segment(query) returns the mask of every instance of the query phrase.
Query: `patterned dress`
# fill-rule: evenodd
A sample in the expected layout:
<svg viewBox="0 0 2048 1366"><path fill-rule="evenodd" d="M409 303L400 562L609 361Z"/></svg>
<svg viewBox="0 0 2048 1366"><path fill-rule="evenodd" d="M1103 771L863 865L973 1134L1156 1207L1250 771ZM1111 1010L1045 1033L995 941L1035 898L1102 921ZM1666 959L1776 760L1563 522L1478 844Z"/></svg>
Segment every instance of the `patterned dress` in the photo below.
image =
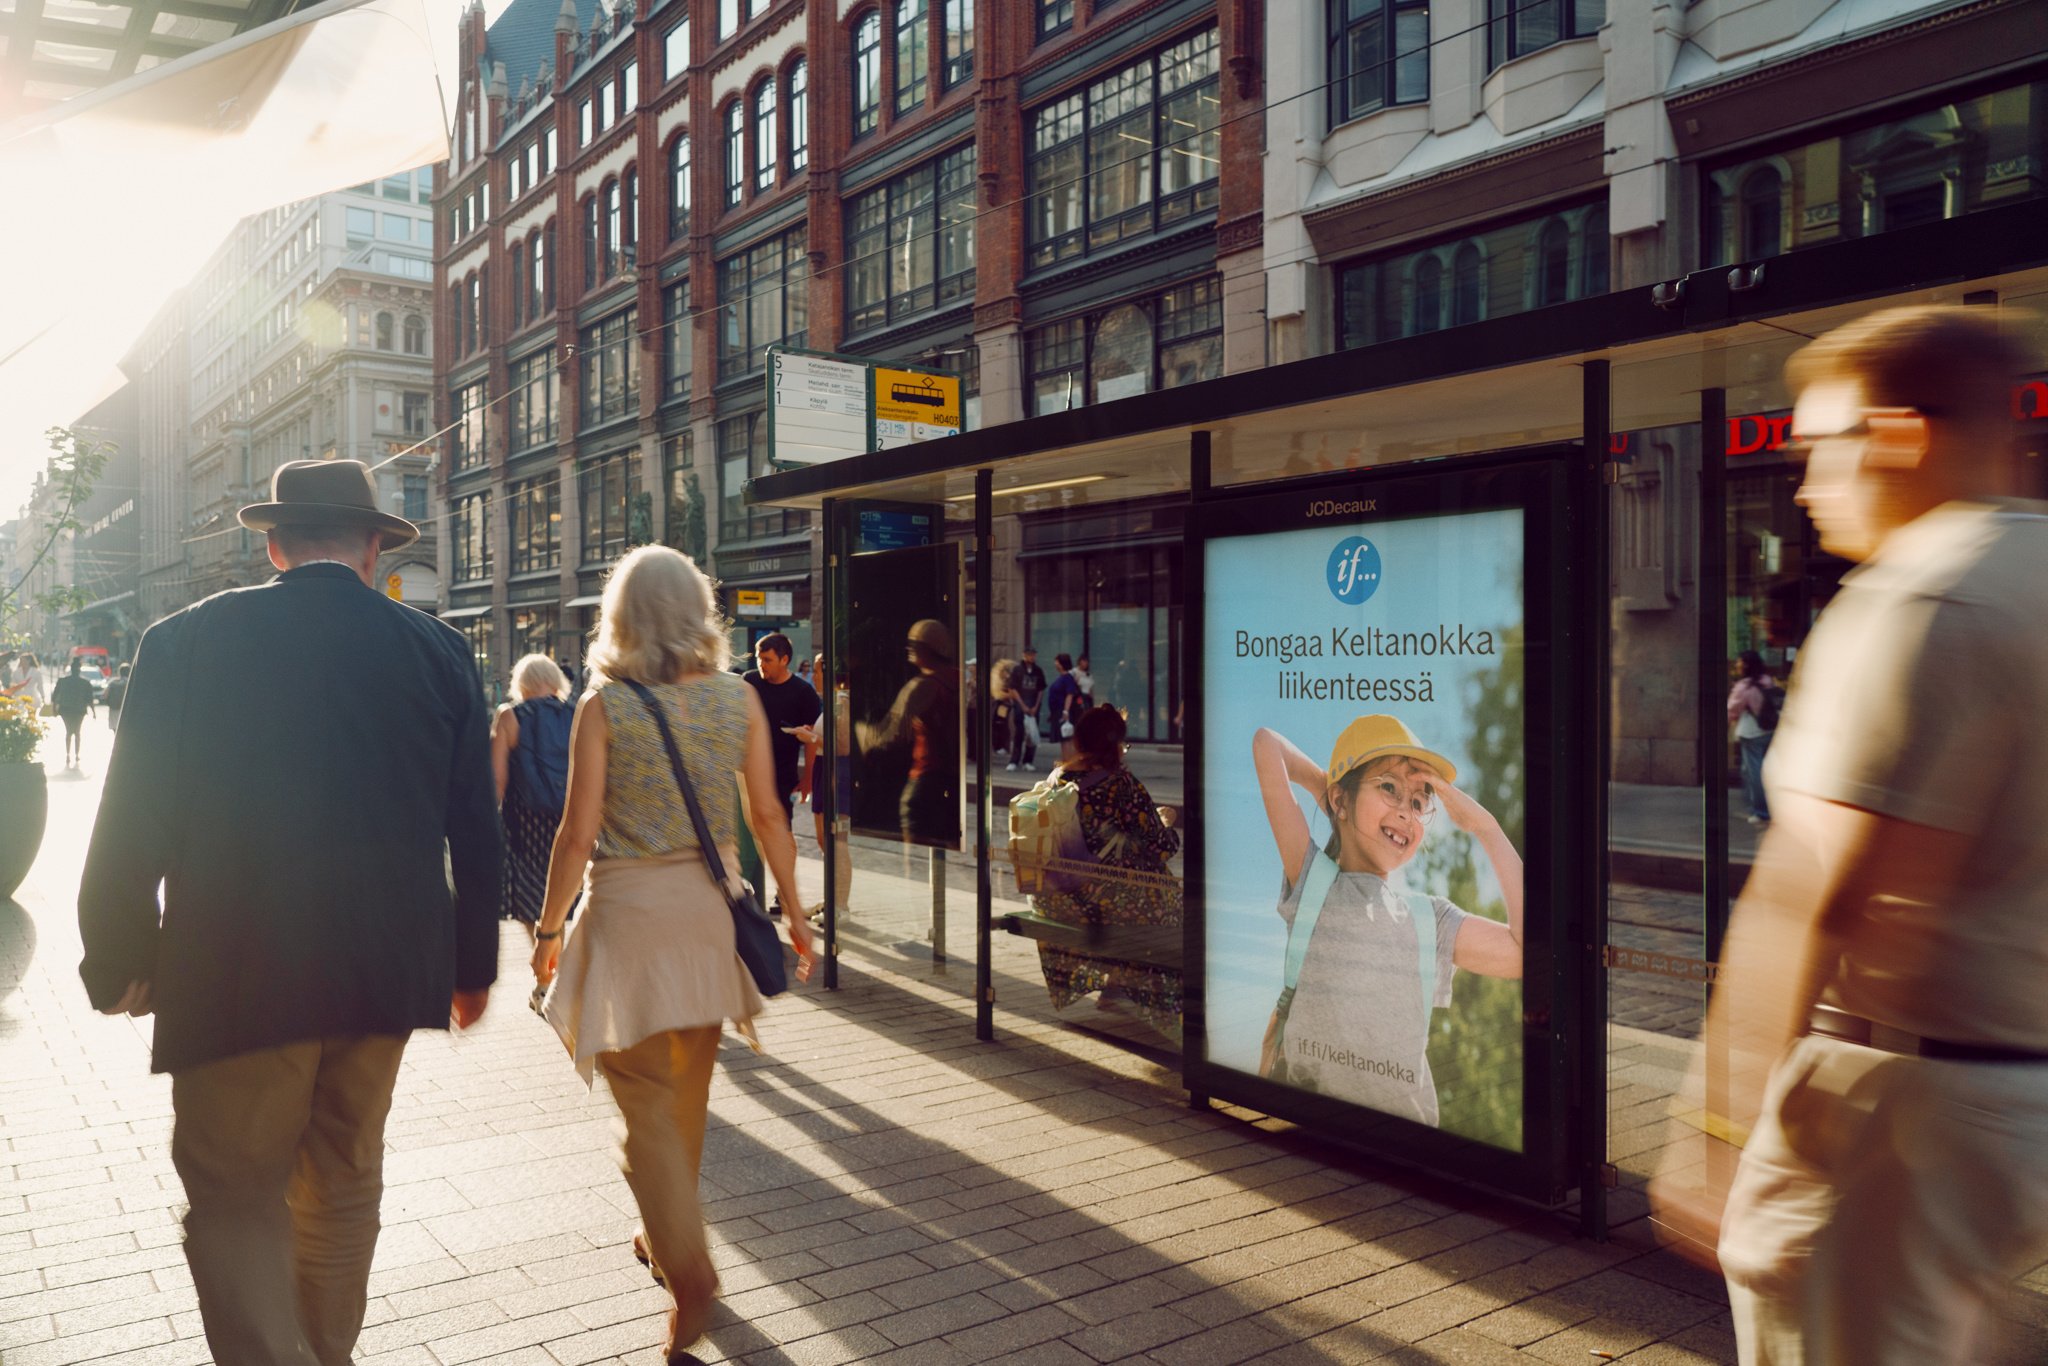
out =
<svg viewBox="0 0 2048 1366"><path fill-rule="evenodd" d="M541 697L519 703L512 711L518 726L518 740L508 756L508 779L500 812L508 845L501 914L530 925L537 923L543 905L552 844L564 810L572 707L556 697Z"/></svg>
<svg viewBox="0 0 2048 1366"><path fill-rule="evenodd" d="M1167 863L1180 849L1179 835L1161 822L1149 792L1130 770L1118 767L1108 778L1080 792L1078 807L1084 839L1102 869L1081 892L1050 892L1033 897L1037 913L1068 924L1118 926L1179 926L1182 922L1182 885ZM1181 972L1040 944L1041 963L1054 1009L1061 1009L1084 996L1106 989L1124 994L1158 1031L1177 1040L1181 1032L1182 982Z"/></svg>

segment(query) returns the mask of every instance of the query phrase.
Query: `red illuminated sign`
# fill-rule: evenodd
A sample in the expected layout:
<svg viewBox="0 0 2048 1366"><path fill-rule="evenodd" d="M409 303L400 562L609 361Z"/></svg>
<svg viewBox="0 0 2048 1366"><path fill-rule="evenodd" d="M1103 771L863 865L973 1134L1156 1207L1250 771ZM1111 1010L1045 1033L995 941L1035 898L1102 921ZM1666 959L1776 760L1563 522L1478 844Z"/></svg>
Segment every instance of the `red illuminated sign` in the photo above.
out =
<svg viewBox="0 0 2048 1366"><path fill-rule="evenodd" d="M1780 451L1792 443L1790 432L1791 413L1735 416L1728 420L1726 453L1730 458ZM2048 420L2048 380L2033 378L2014 388L2012 399L2012 419L2022 422ZM1615 433L1610 436L1610 454L1619 458L1629 454L1634 433Z"/></svg>

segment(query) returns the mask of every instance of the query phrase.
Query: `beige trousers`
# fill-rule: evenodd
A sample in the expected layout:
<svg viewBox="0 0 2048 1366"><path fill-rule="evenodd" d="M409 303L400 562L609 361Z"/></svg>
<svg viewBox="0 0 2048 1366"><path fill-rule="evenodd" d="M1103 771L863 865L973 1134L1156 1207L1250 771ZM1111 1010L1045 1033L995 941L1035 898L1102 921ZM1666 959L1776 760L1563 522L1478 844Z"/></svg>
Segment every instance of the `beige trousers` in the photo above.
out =
<svg viewBox="0 0 2048 1366"><path fill-rule="evenodd" d="M648 1250L686 1310L709 1311L708 1246L698 1195L698 1180L704 1143L709 1089L721 1032L719 1025L661 1032L627 1049L600 1053L597 1057L625 1123L620 1166L640 1208Z"/></svg>
<svg viewBox="0 0 2048 1366"><path fill-rule="evenodd" d="M173 1074L173 1161L186 1190L185 1248L215 1366L347 1366L365 1315L367 1282L379 1229L384 1129L405 1043L402 1037L368 1036L312 1041L238 1055Z"/></svg>
<svg viewBox="0 0 2048 1366"><path fill-rule="evenodd" d="M1772 1074L1761 1120L1743 1153L1729 1199L1720 1245L1742 1366L1954 1366L1973 1360L1996 1330L1994 1306L2013 1280L2048 1258L2048 1064L1938 1061L1897 1055L1811 1034L1798 1041Z"/></svg>

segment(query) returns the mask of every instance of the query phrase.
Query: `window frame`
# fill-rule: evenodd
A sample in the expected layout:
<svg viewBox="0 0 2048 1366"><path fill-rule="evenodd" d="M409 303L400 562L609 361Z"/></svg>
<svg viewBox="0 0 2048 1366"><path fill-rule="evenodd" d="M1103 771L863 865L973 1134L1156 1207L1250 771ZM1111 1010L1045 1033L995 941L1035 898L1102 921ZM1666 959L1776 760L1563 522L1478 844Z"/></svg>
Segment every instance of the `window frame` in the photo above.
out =
<svg viewBox="0 0 2048 1366"><path fill-rule="evenodd" d="M1041 43L1072 29L1076 18L1076 0L1036 0L1034 18L1034 40Z"/></svg>
<svg viewBox="0 0 2048 1366"><path fill-rule="evenodd" d="M561 475L557 468L511 484L505 491L509 541L508 572L513 575L559 569L561 561L560 529L561 523Z"/></svg>
<svg viewBox="0 0 2048 1366"><path fill-rule="evenodd" d="M1592 37L1605 22L1609 0L1486 0L1486 69L1489 74L1509 62L1566 42ZM1536 24L1543 15L1555 16L1556 34L1524 45L1522 34L1524 27ZM1587 25L1586 15L1597 11L1600 21Z"/></svg>
<svg viewBox="0 0 2048 1366"><path fill-rule="evenodd" d="M669 239L672 243L684 241L689 236L693 194L691 180L693 151L690 132L685 128L671 141L667 155L669 207Z"/></svg>
<svg viewBox="0 0 2048 1366"><path fill-rule="evenodd" d="M793 175L807 170L809 157L808 96L808 55L798 54L785 70L784 79L788 89L786 104L788 172Z"/></svg>
<svg viewBox="0 0 2048 1366"><path fill-rule="evenodd" d="M751 181L753 194L763 194L774 189L778 179L777 129L780 105L776 75L770 74L756 83L748 102L753 144Z"/></svg>
<svg viewBox="0 0 2048 1366"><path fill-rule="evenodd" d="M579 331L578 354L580 399L579 430L588 430L637 415L640 387L637 306L630 304Z"/></svg>
<svg viewBox="0 0 2048 1366"><path fill-rule="evenodd" d="M883 76L881 56L882 25L879 7L865 10L855 18L852 28L851 58L852 140L858 141L879 131L881 122Z"/></svg>
<svg viewBox="0 0 2048 1366"><path fill-rule="evenodd" d="M973 301L976 284L974 233L976 219L975 189L979 167L976 144L969 141L847 198L845 216L845 329L848 336L880 330L919 315ZM899 289L898 265L917 259L913 244L929 237L929 278ZM949 246L948 225L964 221L968 237L964 246ZM880 293L871 297L864 285L879 271ZM957 208L964 200L965 220L947 218L949 206ZM965 265L946 270L949 255L965 257Z"/></svg>
<svg viewBox="0 0 2048 1366"><path fill-rule="evenodd" d="M691 69L692 55L690 49L690 16L686 11L678 21L662 34L663 78L664 85L686 74Z"/></svg>
<svg viewBox="0 0 2048 1366"><path fill-rule="evenodd" d="M808 224L800 223L729 254L717 262L718 332L716 370L718 383L762 372L769 346L804 347L808 336ZM763 320L771 293L780 316L780 335L757 335L757 321ZM772 251L775 264L766 264Z"/></svg>
<svg viewBox="0 0 2048 1366"><path fill-rule="evenodd" d="M664 400L687 398L691 392L694 368L694 339L692 330L691 283L688 277L665 284L662 290L663 328L662 395Z"/></svg>
<svg viewBox="0 0 2048 1366"><path fill-rule="evenodd" d="M487 379L480 379L452 390L450 395L452 420L449 429L450 469L459 471L482 467L487 463L488 407Z"/></svg>
<svg viewBox="0 0 2048 1366"><path fill-rule="evenodd" d="M509 387L507 401L508 453L519 454L555 443L559 440L561 411L560 374L553 343L511 360L508 366Z"/></svg>
<svg viewBox="0 0 2048 1366"><path fill-rule="evenodd" d="M579 565L588 566L612 562L630 548L631 506L640 484L636 447L630 447L578 462L580 542ZM616 482L616 497L609 491Z"/></svg>
<svg viewBox="0 0 2048 1366"><path fill-rule="evenodd" d="M975 0L941 0L940 12L941 52L941 89L950 90L972 81L975 75ZM956 45L954 41L956 35L964 35L963 41Z"/></svg>
<svg viewBox="0 0 2048 1366"><path fill-rule="evenodd" d="M490 580L494 570L494 559L491 531L491 501L487 491L479 491L452 498L450 507L451 583L465 583Z"/></svg>
<svg viewBox="0 0 2048 1366"><path fill-rule="evenodd" d="M930 92L930 12L928 0L892 0L893 78L892 105L895 117L899 119L913 114L925 104Z"/></svg>
<svg viewBox="0 0 2048 1366"><path fill-rule="evenodd" d="M1357 0L1325 0L1327 103L1328 126L1332 128L1397 106L1429 102L1430 0L1371 0L1371 12L1365 16L1347 17L1347 12ZM1372 100L1353 100L1362 80L1350 67L1352 35L1374 25L1379 26L1382 57ZM1420 47L1399 51L1401 20L1418 16L1422 22L1423 41ZM1403 58L1420 57L1421 91L1401 94Z"/></svg>
<svg viewBox="0 0 2048 1366"><path fill-rule="evenodd" d="M1220 150L1220 122L1168 139L1161 135L1174 120L1168 109L1191 98L1199 107L1206 91L1221 95L1220 33L1214 24L1185 33L1025 113L1025 259L1027 275L1115 249L1125 242L1164 231L1216 209L1221 198L1219 157L1183 146L1192 139L1205 139ZM1143 113L1150 153L1097 165L1098 143L1112 147L1123 140L1123 128ZM1103 177L1137 162L1139 175L1118 178L1127 188L1142 178L1143 190L1113 210L1100 203L1118 181ZM1167 190L1167 181L1176 180L1174 156L1206 162L1211 174ZM1206 49L1209 70L1186 80L1166 60L1186 48L1191 59ZM1061 203L1070 206L1074 224L1056 232L1049 230ZM1075 158L1079 170L1068 175L1062 167ZM1042 207L1035 201L1058 193ZM1052 182L1040 189L1041 176Z"/></svg>
<svg viewBox="0 0 2048 1366"><path fill-rule="evenodd" d="M1028 417L1111 401L1097 394L1096 362L1102 320L1135 308L1147 321L1149 350L1146 387L1138 393L1153 393L1168 388L1166 368L1168 354L1177 348L1214 342L1216 375L1222 374L1223 290L1221 273L1210 272L1050 322L1027 332L1024 338L1024 395ZM1069 375L1070 393L1079 395L1060 408L1038 406L1040 380ZM1175 316L1169 306L1202 309L1205 315L1200 326L1169 330ZM1057 346L1063 354L1058 364L1045 364L1046 352Z"/></svg>
<svg viewBox="0 0 2048 1366"><path fill-rule="evenodd" d="M747 99L742 95L735 95L728 101L721 114L724 163L723 207L728 211L740 206L744 201L749 180L746 151Z"/></svg>

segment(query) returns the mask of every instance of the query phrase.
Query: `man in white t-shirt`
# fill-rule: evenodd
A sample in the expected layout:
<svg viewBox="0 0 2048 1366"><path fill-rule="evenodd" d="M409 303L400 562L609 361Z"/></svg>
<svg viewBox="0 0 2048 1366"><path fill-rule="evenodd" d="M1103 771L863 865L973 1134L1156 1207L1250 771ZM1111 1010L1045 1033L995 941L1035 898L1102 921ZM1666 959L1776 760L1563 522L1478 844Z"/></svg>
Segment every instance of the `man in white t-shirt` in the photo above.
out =
<svg viewBox="0 0 2048 1366"><path fill-rule="evenodd" d="M1745 1143L1726 1202L1659 1180L1659 1220L1706 1246L1717 1238L1745 1366L1928 1366L1969 1361L2008 1282L2048 1258L2048 732L2047 506L2009 497L2018 482L2007 403L2023 359L1989 309L1913 308L1881 312L1823 337L1793 359L1794 436L1811 449L1800 495L1827 550L1859 562L1808 640L1765 771L1773 820L1733 919L1707 1029L1708 1089L1708 1131Z"/></svg>

